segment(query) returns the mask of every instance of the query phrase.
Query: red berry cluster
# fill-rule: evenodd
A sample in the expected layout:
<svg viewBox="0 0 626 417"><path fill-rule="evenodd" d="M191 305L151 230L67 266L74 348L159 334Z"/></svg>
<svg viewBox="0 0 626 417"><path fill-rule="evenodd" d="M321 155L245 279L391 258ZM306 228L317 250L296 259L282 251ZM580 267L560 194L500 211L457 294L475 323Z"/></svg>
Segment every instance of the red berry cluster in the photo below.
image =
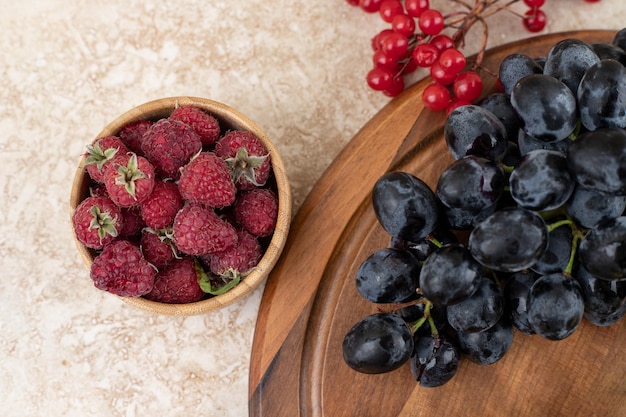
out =
<svg viewBox="0 0 626 417"><path fill-rule="evenodd" d="M463 53L459 48L467 31L474 23L480 22L485 26L484 18L503 9L509 10L512 5L520 0L509 1L505 7L494 4L499 0L476 0L474 7L466 6L471 10L445 15L431 6L431 0L345 0L350 4L358 7L368 13L378 13L383 20L391 25L374 36L371 43L373 51L373 67L366 76L366 81L372 89L383 92L387 96L393 97L405 90L405 76L419 68L427 68L433 81L423 92L423 101L425 106L435 111L450 111L460 105L467 104L478 98L481 94L483 85L481 77L476 71L480 66L480 53L476 61L469 66ZM522 0L529 8L521 17L524 28L531 32L538 32L545 27L547 19L545 14L541 9L546 0ZM443 33L446 28L456 30L451 36ZM483 49L486 42L486 33L483 42ZM593 2L598 0L584 0Z"/></svg>
<svg viewBox="0 0 626 417"><path fill-rule="evenodd" d="M269 179L271 172L270 156L262 140L251 132L240 130L221 131L218 120L197 106L179 106L167 117L155 121L144 120L124 126L117 135L97 138L88 147L85 162L91 193L78 204L72 216L72 224L77 241L94 251L95 256L90 274L96 287L120 296L135 297L143 296L149 300L168 303L187 303L223 293L233 287L253 269L261 259L266 243L264 239L273 234L278 214L278 199Z"/></svg>

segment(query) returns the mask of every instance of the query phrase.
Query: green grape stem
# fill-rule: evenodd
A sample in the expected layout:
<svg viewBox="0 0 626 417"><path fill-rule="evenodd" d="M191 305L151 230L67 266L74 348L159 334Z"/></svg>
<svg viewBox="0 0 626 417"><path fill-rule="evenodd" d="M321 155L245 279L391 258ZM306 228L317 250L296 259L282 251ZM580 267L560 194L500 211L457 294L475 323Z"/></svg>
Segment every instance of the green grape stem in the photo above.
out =
<svg viewBox="0 0 626 417"><path fill-rule="evenodd" d="M567 225L571 228L572 232L572 242L570 255L568 263L563 271L566 276L570 277L573 269L574 263L578 248L578 244L580 240L584 237L584 231L580 229L572 219L568 216L566 219L560 220L555 222L548 225L548 233L559 227Z"/></svg>
<svg viewBox="0 0 626 417"><path fill-rule="evenodd" d="M423 317L417 320L411 327L412 334L414 333L422 326L427 322L430 328L432 337L438 339L439 335L438 329L437 329L431 314L430 313L433 303L427 300L425 301L424 312Z"/></svg>

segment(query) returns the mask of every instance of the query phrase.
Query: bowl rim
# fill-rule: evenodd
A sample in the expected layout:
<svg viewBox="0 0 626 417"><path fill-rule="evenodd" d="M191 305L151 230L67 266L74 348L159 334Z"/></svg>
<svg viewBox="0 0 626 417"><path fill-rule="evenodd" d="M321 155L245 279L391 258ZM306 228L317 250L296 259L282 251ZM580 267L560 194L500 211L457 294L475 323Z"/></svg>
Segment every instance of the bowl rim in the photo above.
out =
<svg viewBox="0 0 626 417"><path fill-rule="evenodd" d="M171 304L156 302L140 297L135 298L116 296L127 304L148 312L166 315L185 316L202 314L228 305L252 292L265 280L278 260L286 243L292 216L292 202L291 189L281 156L274 145L265 133L257 124L237 110L225 104L209 99L190 96L172 96L149 101L127 110L104 127L95 138L116 135L123 126L136 121L148 119L153 120L168 116L175 107L182 106L197 106L208 112L218 119L222 128L246 130L252 132L262 140L271 156L271 165L277 187L278 205L278 215L275 229L263 256L253 271L228 292L196 302L184 304ZM83 198L89 184L85 166L85 156L82 155L74 175L70 197L70 222L77 206ZM77 240L72 228L73 238L85 266L90 269L95 254Z"/></svg>

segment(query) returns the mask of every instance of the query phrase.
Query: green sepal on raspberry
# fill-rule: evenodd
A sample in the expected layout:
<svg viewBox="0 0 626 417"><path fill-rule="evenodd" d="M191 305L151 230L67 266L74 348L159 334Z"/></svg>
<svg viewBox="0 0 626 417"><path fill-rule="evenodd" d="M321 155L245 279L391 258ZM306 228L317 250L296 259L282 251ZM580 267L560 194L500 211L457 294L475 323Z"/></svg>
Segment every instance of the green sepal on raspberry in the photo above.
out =
<svg viewBox="0 0 626 417"><path fill-rule="evenodd" d="M238 184L243 177L250 183L258 187L265 185L257 181L256 169L260 167L268 158L269 154L260 156L250 155L245 147L242 147L237 150L236 156L225 159L231 170L233 181L234 183Z"/></svg>
<svg viewBox="0 0 626 417"><path fill-rule="evenodd" d="M146 176L143 172L138 169L137 157L135 153L130 157L127 165L121 165L117 167L118 176L115 179L115 185L122 185L131 196L136 197L136 181L142 179L146 178Z"/></svg>
<svg viewBox="0 0 626 417"><path fill-rule="evenodd" d="M97 231L98 236L101 242L109 235L113 237L118 237L118 231L119 223L118 219L113 217L109 212L101 211L100 207L95 205L89 210L92 216L92 219L90 223L89 228Z"/></svg>
<svg viewBox="0 0 626 417"><path fill-rule="evenodd" d="M241 280L241 275L237 273L233 275L232 279L225 274L221 276L217 276L206 272L199 260L196 258L194 261L194 266L200 287L205 293L215 296L224 294L236 286Z"/></svg>
<svg viewBox="0 0 626 417"><path fill-rule="evenodd" d="M118 148L110 148L102 149L99 142L96 142L95 144L87 146L87 156L85 160L85 165L95 164L98 169L101 170L104 164L108 161L112 159L118 152Z"/></svg>

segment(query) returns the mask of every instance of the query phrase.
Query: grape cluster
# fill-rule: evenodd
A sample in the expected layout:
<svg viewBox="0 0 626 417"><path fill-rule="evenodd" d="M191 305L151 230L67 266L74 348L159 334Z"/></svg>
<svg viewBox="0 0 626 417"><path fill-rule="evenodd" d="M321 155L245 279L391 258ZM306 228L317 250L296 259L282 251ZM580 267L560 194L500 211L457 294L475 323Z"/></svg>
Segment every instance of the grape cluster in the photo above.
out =
<svg viewBox="0 0 626 417"><path fill-rule="evenodd" d="M433 82L425 88L422 98L425 106L434 111L450 110L474 101L480 96L483 86L481 77L476 70L480 65L480 60L466 68L467 60L460 48L466 33L475 22L485 23L485 18L501 10L508 9L520 0L509 1L506 5L498 5L499 0L477 0L474 5L447 15L431 6L431 0L347 0L348 3L368 13L378 13L384 22L391 26L379 32L373 37L371 44L373 51L373 67L365 77L369 87L393 98L405 89L405 76L413 72L418 68L427 68ZM521 15L523 27L530 32L540 32L545 26L548 18L541 8L546 0L522 0L529 9ZM450 34L443 33L445 29L455 30ZM584 0L591 2L600 0Z"/></svg>
<svg viewBox="0 0 626 417"><path fill-rule="evenodd" d="M515 331L555 341L563 340L576 331L583 319L599 327L615 324L626 315L626 127L626 75L625 68L626 29L622 29L610 43L588 43L572 38L553 44L545 57L533 58L519 54L508 55L501 63L499 74L504 91L493 93L480 103L461 106L450 112L442 133L454 161L442 171L433 188L410 172L392 171L380 176L372 190L372 206L380 225L390 235L390 243L364 259L356 275L356 288L366 301L379 304L379 312L365 317L348 331L343 342L344 361L356 371L367 373L389 372L409 361L413 376L423 386L439 386L454 377L462 356L484 366L502 359L511 345Z"/></svg>

